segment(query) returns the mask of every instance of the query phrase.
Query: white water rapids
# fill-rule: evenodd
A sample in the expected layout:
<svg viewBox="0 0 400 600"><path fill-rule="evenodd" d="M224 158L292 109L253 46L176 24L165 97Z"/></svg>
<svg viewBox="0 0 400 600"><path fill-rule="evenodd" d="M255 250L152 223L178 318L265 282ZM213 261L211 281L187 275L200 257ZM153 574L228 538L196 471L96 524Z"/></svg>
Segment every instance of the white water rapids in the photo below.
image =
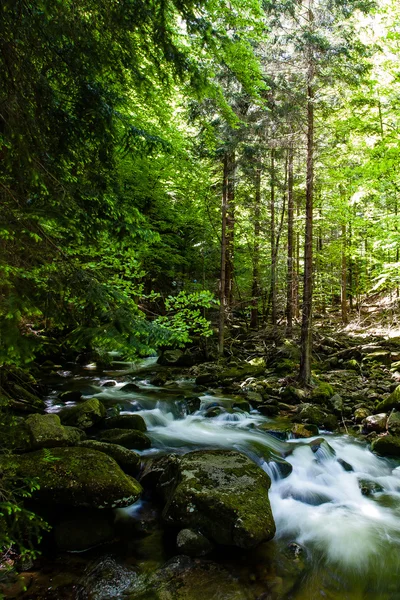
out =
<svg viewBox="0 0 400 600"><path fill-rule="evenodd" d="M397 579L400 542L400 462L378 457L370 452L366 443L346 435L320 434L330 445L322 444L314 453L309 439L284 440L258 428L263 423L270 423L273 430L274 420L263 417L255 411L248 413L236 409L211 417L204 416L210 406L230 407L232 400L228 396L202 395L200 410L190 415L184 413L182 395L192 387L187 382L178 389L155 388L141 381L141 390L125 393L120 391L125 382L112 387L101 387L97 378L98 389L85 397L96 396L108 406L120 405L123 414L134 413L142 415L146 422L153 447L142 454L164 451L181 453L201 448L223 448L236 449L249 455L271 476L270 500L277 527L277 539L294 540L304 547L314 563L323 564L360 578L370 577L373 570L375 585L379 577ZM283 459L292 466L292 472L282 479L279 463ZM381 597L395 600L400 598L400 585L396 584L395 594ZM371 490L369 495L363 495L359 481L366 482L363 487ZM382 598L374 593L370 596L350 596L355 598ZM59 410L53 403L50 410Z"/></svg>

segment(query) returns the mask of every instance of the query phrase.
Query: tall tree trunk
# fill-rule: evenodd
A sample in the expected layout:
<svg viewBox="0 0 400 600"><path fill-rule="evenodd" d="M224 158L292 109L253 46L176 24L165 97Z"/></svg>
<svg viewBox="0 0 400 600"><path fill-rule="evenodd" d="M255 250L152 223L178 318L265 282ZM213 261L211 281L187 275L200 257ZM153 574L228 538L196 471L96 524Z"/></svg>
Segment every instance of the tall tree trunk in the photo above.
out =
<svg viewBox="0 0 400 600"><path fill-rule="evenodd" d="M348 324L347 303L347 275L346 252L346 245L347 247L346 238L346 224L342 224L342 249L341 272L341 308L342 320L343 324Z"/></svg>
<svg viewBox="0 0 400 600"><path fill-rule="evenodd" d="M306 221L304 255L304 280L302 314L301 339L301 353L299 379L305 385L310 384L311 374L312 332L312 309L313 287L313 203L314 181L314 91L313 87L314 71L314 62L311 48L310 50L308 60L307 93L307 169L306 192ZM309 7L308 14L310 30L313 31L313 0L309 0Z"/></svg>
<svg viewBox="0 0 400 600"><path fill-rule="evenodd" d="M223 356L224 352L224 337L225 331L226 309L227 300L226 295L226 265L227 243L226 235L227 223L227 211L228 197L227 193L228 183L228 157L226 152L223 159L223 178L222 193L221 216L221 257L220 280L220 291L219 326L219 331L218 350L219 356Z"/></svg>
<svg viewBox="0 0 400 600"><path fill-rule="evenodd" d="M258 324L258 311L259 289L259 271L260 249L260 243L259 239L260 231L260 219L261 197L261 169L257 167L255 174L255 192L254 215L254 234L253 257L252 291L252 303L250 327L257 330Z"/></svg>
<svg viewBox="0 0 400 600"><path fill-rule="evenodd" d="M276 290L276 261L275 240L276 236L275 227L275 150L271 149L271 161L270 198L270 214L271 222L270 233L271 255L271 308L271 314L273 328L275 332L277 321Z"/></svg>
<svg viewBox="0 0 400 600"><path fill-rule="evenodd" d="M294 304L294 266L293 255L294 237L293 233L294 211L293 186L293 147L291 146L288 152L288 243L287 266L287 302L286 306L287 328L286 332L288 337L292 337Z"/></svg>
<svg viewBox="0 0 400 600"><path fill-rule="evenodd" d="M235 216L235 152L229 152L227 155L227 195L226 218L226 263L225 286L226 308L226 319L230 321L231 317L233 298L234 261L234 238Z"/></svg>

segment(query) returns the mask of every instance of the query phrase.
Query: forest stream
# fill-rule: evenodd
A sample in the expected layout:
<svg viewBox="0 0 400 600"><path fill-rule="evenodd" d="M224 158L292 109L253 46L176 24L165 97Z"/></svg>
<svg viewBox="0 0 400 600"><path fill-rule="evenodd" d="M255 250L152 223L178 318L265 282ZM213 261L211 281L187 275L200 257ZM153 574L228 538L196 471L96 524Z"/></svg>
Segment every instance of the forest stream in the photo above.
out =
<svg viewBox="0 0 400 600"><path fill-rule="evenodd" d="M400 597L398 552L400 548L400 461L380 458L370 452L366 443L352 436L332 434L323 431L317 436L307 439L285 439L283 420L266 418L254 410L247 412L231 407L233 398L216 390L200 392L200 408L191 414L184 410L182 398L196 395L194 380L181 379L162 389L149 384L147 370L156 368L155 359L147 359L137 366L115 363L116 369L100 375L88 368L79 372L61 371L47 400L47 412L58 412L62 407L57 397L61 390L83 389L85 399L96 396L109 409L118 405L122 414L140 414L146 423L152 448L140 452L143 461L162 453L182 453L205 448L234 449L249 456L270 476L272 483L269 495L277 532L274 539L248 551L219 548L197 564L216 564L226 568L233 580L217 575L215 582L209 573L202 584L197 583L186 599L211 598L226 600L246 598L308 600L317 598L362 600L394 600ZM158 507L145 497L132 506L115 510L115 520L123 524L121 539L84 553L44 557L26 598L71 598L97 600L113 598L153 598L146 585L155 586L150 577L169 559L177 555L175 540L160 528ZM53 595L35 595L35 590L54 589L64 582L68 583ZM126 383L134 381L140 388L128 393L120 390ZM202 596L196 585L205 585L208 591Z"/></svg>

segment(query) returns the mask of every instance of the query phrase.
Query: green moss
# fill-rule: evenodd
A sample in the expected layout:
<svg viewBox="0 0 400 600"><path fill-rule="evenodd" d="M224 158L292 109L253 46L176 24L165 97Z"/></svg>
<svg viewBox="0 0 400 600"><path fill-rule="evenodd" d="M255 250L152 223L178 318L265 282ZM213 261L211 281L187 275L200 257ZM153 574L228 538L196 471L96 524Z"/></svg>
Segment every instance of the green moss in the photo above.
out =
<svg viewBox="0 0 400 600"><path fill-rule="evenodd" d="M102 432L99 436L100 441L119 445L131 449L146 449L151 447L151 441L145 434L140 431L127 429L111 429Z"/></svg>
<svg viewBox="0 0 400 600"><path fill-rule="evenodd" d="M91 398L82 403L70 408L63 410L60 414L63 424L74 426L83 429L88 429L105 418L106 414L106 410L103 404L96 398Z"/></svg>
<svg viewBox="0 0 400 600"><path fill-rule="evenodd" d="M45 449L23 455L15 458L17 471L21 477L36 477L39 487L34 494L34 498L48 504L57 504L71 506L84 506L98 508L125 506L129 505L137 500L141 492L141 485L130 477L126 476L115 461L101 452L85 448L55 448L50 451Z"/></svg>
<svg viewBox="0 0 400 600"><path fill-rule="evenodd" d="M275 526L268 497L270 481L266 473L245 456L233 451L218 450L193 452L186 455L180 460L179 467L178 484L171 496L163 514L166 520L180 526L199 530L207 537L220 544L235 545L244 548L252 547L261 542L272 538L275 532Z"/></svg>

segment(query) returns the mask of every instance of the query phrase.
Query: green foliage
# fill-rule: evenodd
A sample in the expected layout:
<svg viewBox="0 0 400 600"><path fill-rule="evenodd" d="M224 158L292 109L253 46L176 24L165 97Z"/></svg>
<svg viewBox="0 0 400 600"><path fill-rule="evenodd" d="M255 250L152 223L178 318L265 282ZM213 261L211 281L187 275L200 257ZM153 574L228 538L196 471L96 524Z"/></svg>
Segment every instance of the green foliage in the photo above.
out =
<svg viewBox="0 0 400 600"><path fill-rule="evenodd" d="M166 328L171 334L170 342L178 346L182 346L191 341L191 336L195 335L204 337L208 337L212 335L212 330L211 325L204 315L204 309L211 308L217 304L211 293L207 291L191 293L180 292L177 296L169 296L165 301L165 307L167 314L156 319L156 323Z"/></svg>

